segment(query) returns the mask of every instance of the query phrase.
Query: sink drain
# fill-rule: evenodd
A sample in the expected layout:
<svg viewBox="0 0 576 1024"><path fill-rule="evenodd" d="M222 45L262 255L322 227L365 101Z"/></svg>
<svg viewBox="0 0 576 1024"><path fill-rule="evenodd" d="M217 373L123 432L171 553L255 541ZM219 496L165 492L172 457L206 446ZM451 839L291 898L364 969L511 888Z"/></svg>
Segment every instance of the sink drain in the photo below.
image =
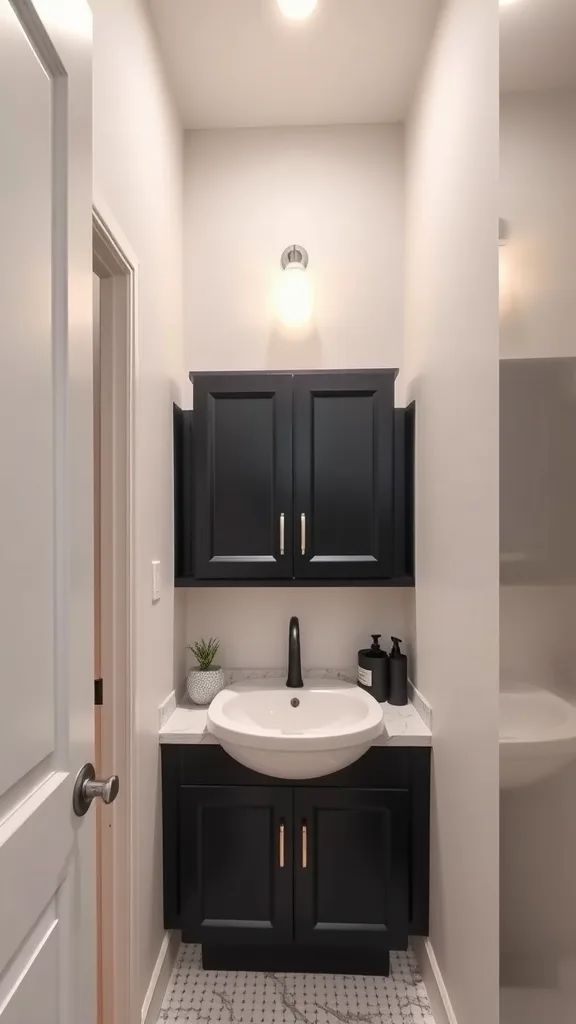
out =
<svg viewBox="0 0 576 1024"><path fill-rule="evenodd" d="M298 707L300 704L300 700L297 698L292 698L290 702L291 706L294 707Z"/></svg>

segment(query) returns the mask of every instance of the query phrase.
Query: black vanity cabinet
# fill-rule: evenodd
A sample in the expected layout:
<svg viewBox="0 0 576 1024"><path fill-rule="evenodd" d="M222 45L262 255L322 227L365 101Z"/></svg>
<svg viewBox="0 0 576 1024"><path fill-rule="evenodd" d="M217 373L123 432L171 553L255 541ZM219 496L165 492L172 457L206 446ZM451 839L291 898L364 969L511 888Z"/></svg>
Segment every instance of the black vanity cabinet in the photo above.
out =
<svg viewBox="0 0 576 1024"><path fill-rule="evenodd" d="M291 824L292 814L292 795L290 790L260 787L206 786L184 786L180 793L180 816L181 914L183 926L196 942L230 941L231 932L235 941L286 943L292 941L293 925Z"/></svg>
<svg viewBox="0 0 576 1024"><path fill-rule="evenodd" d="M300 783L263 776L239 765L218 746L163 745L162 750L165 927L182 929L184 941L202 943L204 967L228 969L349 971L353 973L386 973L389 950L406 948L409 935L428 933L428 898L430 748L373 748L356 763L334 775Z"/></svg>
<svg viewBox="0 0 576 1024"><path fill-rule="evenodd" d="M362 944L404 948L408 934L408 864L409 794L407 790L303 788L295 790L295 815L298 848L295 859L295 888L294 895L295 939L306 943L325 944L351 944L361 936Z"/></svg>
<svg viewBox="0 0 576 1024"><path fill-rule="evenodd" d="M182 586L259 581L275 584L339 582L411 583L412 514L409 482L412 475L412 453L406 423L407 410L393 408L396 370L346 372L199 374L194 376L194 411L175 410L175 495L176 583Z"/></svg>
<svg viewBox="0 0 576 1024"><path fill-rule="evenodd" d="M182 925L192 942L235 941L285 943L295 939L306 943L347 944L361 935L366 945L396 942L404 946L408 932L408 847L409 801L407 791L213 786L183 786L180 795L180 818L181 912Z"/></svg>

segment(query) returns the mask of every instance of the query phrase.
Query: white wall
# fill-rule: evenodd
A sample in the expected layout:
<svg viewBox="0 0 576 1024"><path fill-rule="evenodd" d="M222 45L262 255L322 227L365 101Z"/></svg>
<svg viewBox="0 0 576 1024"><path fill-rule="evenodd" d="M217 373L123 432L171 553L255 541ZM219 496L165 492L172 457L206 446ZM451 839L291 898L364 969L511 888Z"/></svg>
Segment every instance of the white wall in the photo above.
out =
<svg viewBox="0 0 576 1024"><path fill-rule="evenodd" d="M458 1024L487 1024L498 1020L498 298L497 293L498 83L498 7L483 0L446 0L410 126L408 151L406 352L408 389L417 402L416 616L417 684L430 700L434 713L430 942Z"/></svg>
<svg viewBox="0 0 576 1024"><path fill-rule="evenodd" d="M189 369L241 369L399 366L402 354L403 224L403 133L401 125L197 132L186 133L185 176L185 319L186 353ZM286 245L299 243L309 251L309 272L315 295L315 323L305 339L286 338L275 321L273 295L280 272L280 257Z"/></svg>
<svg viewBox="0 0 576 1024"><path fill-rule="evenodd" d="M136 416L136 773L135 871L138 926L134 936L138 1006L142 1004L162 941L161 807L159 781L158 706L183 671L182 658L173 665L173 649L182 652L182 641L174 642L174 633L183 632L183 601L174 609L172 517L172 400L180 399L183 370L181 262L182 240L182 136L164 80L164 75L144 6L136 0L92 0L94 19L94 173L96 197L102 197L139 259L140 281L138 316L139 359ZM158 605L151 605L151 560L156 558L162 562L162 595Z"/></svg>
<svg viewBox="0 0 576 1024"><path fill-rule="evenodd" d="M402 125L196 132L186 133L185 170L185 351L189 370L401 367L403 346L404 164ZM344 667L354 664L357 649L368 644L370 631L405 633L412 594L367 588L288 590L276 588L189 591L187 643L205 633L221 636L223 664L238 667L279 667L285 664L289 615L301 616L304 663L309 667ZM278 326L273 300L283 249L294 242L305 246L310 256L309 270L315 297L314 325L304 336L289 336ZM402 403L401 388L397 385L397 403ZM185 400L191 405L191 386Z"/></svg>
<svg viewBox="0 0 576 1024"><path fill-rule="evenodd" d="M504 251L510 290L509 302L501 324L501 353L504 358L566 356L575 355L576 291L575 283L576 245L576 91L510 94L501 98L501 179L500 214L509 224L510 240Z"/></svg>
<svg viewBox="0 0 576 1024"><path fill-rule="evenodd" d="M357 662L357 651L371 644L371 633L382 633L382 646L391 647L389 639L393 634L402 637L412 596L409 590L381 590L377 588L269 588L213 588L190 594L188 624L189 642L201 636L218 635L222 640L221 660L226 667L284 668L288 661L288 627L290 616L297 615L300 620L302 663L307 668L353 668Z"/></svg>

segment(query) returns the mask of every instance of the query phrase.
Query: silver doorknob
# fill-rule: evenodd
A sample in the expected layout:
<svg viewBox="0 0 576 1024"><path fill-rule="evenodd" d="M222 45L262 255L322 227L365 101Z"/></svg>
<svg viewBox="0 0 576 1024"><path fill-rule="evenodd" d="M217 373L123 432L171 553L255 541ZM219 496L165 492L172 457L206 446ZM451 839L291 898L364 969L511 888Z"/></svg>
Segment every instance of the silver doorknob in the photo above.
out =
<svg viewBox="0 0 576 1024"><path fill-rule="evenodd" d="M95 798L101 798L105 804L111 804L117 797L119 790L119 778L115 774L106 780L96 780L94 767L90 762L82 767L76 778L73 793L73 811L78 816L84 816Z"/></svg>

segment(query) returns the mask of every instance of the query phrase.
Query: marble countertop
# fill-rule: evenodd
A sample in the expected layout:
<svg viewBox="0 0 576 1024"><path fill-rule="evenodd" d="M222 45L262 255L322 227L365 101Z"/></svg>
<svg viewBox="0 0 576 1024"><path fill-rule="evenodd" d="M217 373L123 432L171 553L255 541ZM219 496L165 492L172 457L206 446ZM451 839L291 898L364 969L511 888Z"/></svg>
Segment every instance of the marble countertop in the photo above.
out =
<svg viewBox="0 0 576 1024"><path fill-rule="evenodd" d="M411 686L411 701L406 706L396 707L387 703L383 705L385 733L373 742L372 746L430 746L432 742L431 733L431 708L415 688ZM177 695L174 691L160 707L160 744L219 744L218 740L207 730L207 707L194 706L185 695ZM233 670L227 673L227 683L262 679L264 687L266 678L276 678L282 673L278 670ZM353 674L350 670L316 670L304 671L304 676L310 678L339 678L344 681L355 682Z"/></svg>

